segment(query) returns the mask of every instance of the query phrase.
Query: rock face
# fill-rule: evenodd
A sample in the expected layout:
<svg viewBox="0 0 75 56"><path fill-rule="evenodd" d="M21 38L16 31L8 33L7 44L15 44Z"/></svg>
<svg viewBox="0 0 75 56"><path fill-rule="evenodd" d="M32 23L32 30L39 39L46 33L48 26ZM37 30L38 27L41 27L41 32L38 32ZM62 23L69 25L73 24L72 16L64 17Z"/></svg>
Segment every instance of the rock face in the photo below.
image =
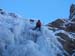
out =
<svg viewBox="0 0 75 56"><path fill-rule="evenodd" d="M4 10L2 9L0 9L0 13L1 15L5 15L6 14Z"/></svg>
<svg viewBox="0 0 75 56"><path fill-rule="evenodd" d="M73 50L75 49L75 39L71 40L73 39L71 38L67 35L64 33L57 33L56 35L61 37L59 39L58 37L58 41L62 44L64 49L71 55L73 54Z"/></svg>
<svg viewBox="0 0 75 56"><path fill-rule="evenodd" d="M66 29L65 30L69 32L75 32L75 22L73 23L71 22L66 25Z"/></svg>
<svg viewBox="0 0 75 56"><path fill-rule="evenodd" d="M53 30L57 28L58 30L61 29L65 30L65 26L66 20L64 19L58 19L48 24L48 26L53 27L51 28L55 28Z"/></svg>
<svg viewBox="0 0 75 56"><path fill-rule="evenodd" d="M57 28L61 26L63 26L63 25L65 22L66 21L62 19L58 19L53 22L48 25L52 27L57 27Z"/></svg>
<svg viewBox="0 0 75 56"><path fill-rule="evenodd" d="M48 24L48 26L55 28L61 29L69 32L75 32L75 5L73 3L70 8L70 14L69 19L64 18L66 19L58 19Z"/></svg>
<svg viewBox="0 0 75 56"><path fill-rule="evenodd" d="M72 4L70 8L70 14L69 19L73 21L75 21L75 4Z"/></svg>
<svg viewBox="0 0 75 56"><path fill-rule="evenodd" d="M58 19L48 24L50 30L53 30L55 32L62 30L65 32L60 32L54 34L57 36L59 36L59 38L57 38L58 40L62 45L66 52L67 51L68 52L70 56L72 56L73 52L75 49L75 4L72 4L70 8L70 14L69 19ZM69 34L66 34L67 33ZM68 55L67 54L67 56L68 56Z"/></svg>

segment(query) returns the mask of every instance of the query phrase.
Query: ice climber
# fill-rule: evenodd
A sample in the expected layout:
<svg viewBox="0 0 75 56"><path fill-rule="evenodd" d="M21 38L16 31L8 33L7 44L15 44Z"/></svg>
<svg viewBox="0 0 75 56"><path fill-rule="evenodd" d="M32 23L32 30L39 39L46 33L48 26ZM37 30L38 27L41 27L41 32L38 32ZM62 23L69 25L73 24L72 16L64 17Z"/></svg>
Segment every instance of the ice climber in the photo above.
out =
<svg viewBox="0 0 75 56"><path fill-rule="evenodd" d="M39 19L36 23L36 25L34 29L33 30L39 29L37 30L41 31L41 21Z"/></svg>

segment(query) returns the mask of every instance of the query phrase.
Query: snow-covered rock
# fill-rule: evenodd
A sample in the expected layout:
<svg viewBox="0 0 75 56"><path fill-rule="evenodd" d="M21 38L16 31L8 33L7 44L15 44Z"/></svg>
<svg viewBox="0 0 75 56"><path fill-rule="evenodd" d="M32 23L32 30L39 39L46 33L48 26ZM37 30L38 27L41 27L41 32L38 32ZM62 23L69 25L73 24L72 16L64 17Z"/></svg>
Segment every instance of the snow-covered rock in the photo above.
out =
<svg viewBox="0 0 75 56"><path fill-rule="evenodd" d="M75 51L72 50L75 50L75 4L72 4L70 8L70 15L69 19L64 18L66 19L56 19L56 20L52 22L47 25L48 29L53 31L54 32L57 37L58 35L58 38L57 38L59 42L60 42L63 47L65 51L67 51L69 55L66 56L72 56L73 53L73 56L74 56L75 52Z"/></svg>

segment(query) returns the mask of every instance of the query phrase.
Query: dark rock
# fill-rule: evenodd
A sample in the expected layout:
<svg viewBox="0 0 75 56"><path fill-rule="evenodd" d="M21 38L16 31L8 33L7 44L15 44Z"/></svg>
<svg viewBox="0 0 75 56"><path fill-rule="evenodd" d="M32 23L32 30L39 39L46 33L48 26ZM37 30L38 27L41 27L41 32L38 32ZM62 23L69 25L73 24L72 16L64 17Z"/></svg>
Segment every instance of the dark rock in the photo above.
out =
<svg viewBox="0 0 75 56"><path fill-rule="evenodd" d="M66 26L65 32L66 31L71 32L75 32L75 23L68 23Z"/></svg>
<svg viewBox="0 0 75 56"><path fill-rule="evenodd" d="M0 11L3 11L3 9L0 9Z"/></svg>
<svg viewBox="0 0 75 56"><path fill-rule="evenodd" d="M71 41L70 37L64 33L58 33L54 35L60 36L62 39L69 41Z"/></svg>
<svg viewBox="0 0 75 56"><path fill-rule="evenodd" d="M75 19L73 17L75 14L75 4L72 4L70 7L70 14L69 19L73 19L71 20Z"/></svg>
<svg viewBox="0 0 75 56"><path fill-rule="evenodd" d="M30 22L34 22L34 20L32 19L30 19Z"/></svg>
<svg viewBox="0 0 75 56"><path fill-rule="evenodd" d="M58 40L62 45L65 50L71 55L72 55L73 51L75 48L75 40L72 40L69 36L64 33L57 33L56 35L61 37L56 39L58 39Z"/></svg>
<svg viewBox="0 0 75 56"><path fill-rule="evenodd" d="M0 13L1 15L5 15L6 14L4 10L2 9L0 9Z"/></svg>
<svg viewBox="0 0 75 56"><path fill-rule="evenodd" d="M65 20L63 19L58 19L53 22L48 24L48 26L59 28L61 26L65 23Z"/></svg>
<svg viewBox="0 0 75 56"><path fill-rule="evenodd" d="M9 15L15 18L17 18L17 15L14 13L9 13Z"/></svg>

